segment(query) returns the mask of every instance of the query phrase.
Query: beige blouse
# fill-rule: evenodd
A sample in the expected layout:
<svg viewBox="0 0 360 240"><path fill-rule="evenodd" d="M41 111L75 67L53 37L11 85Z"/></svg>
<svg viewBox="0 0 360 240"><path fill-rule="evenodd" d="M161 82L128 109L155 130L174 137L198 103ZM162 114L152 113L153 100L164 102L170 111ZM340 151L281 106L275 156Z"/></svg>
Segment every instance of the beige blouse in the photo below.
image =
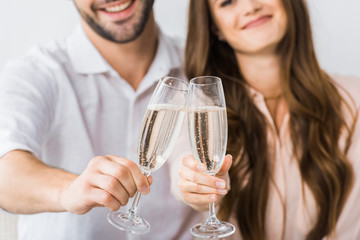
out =
<svg viewBox="0 0 360 240"><path fill-rule="evenodd" d="M281 126L279 126L277 134L274 124L263 97L260 92L253 91L254 101L258 108L265 116L268 121L268 143L270 147L270 153L273 170L273 181L270 185L268 203L265 223L266 239L273 240L303 240L316 222L316 204L312 194L307 185L303 185L298 165L293 153L289 125L289 113L286 114ZM349 197L346 202L336 226L335 234L324 238L325 239L355 240L360 239L360 134L360 121L357 121L351 145L347 156L353 167L354 175L354 184ZM338 85L338 88L342 95L350 104L352 111L359 111L360 105L360 78L339 76L333 76ZM236 226L237 230L233 236L226 238L240 240L242 238L234 216L229 220ZM344 112L347 121L349 125L354 122L354 119L348 111ZM340 145L344 145L344 139L340 139ZM353 100L350 100L350 95Z"/></svg>

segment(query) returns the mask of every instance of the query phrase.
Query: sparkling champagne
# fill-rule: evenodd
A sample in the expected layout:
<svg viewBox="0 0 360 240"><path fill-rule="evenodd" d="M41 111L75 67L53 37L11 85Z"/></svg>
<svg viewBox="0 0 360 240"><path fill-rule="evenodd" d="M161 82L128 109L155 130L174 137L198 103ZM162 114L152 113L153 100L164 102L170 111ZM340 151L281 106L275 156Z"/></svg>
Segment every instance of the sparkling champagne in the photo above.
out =
<svg viewBox="0 0 360 240"><path fill-rule="evenodd" d="M191 145L195 158L206 165L207 169L206 173L210 175L215 175L221 167L225 155L227 140L227 123L226 108L213 106L211 107L202 107L189 111L189 133Z"/></svg>
<svg viewBox="0 0 360 240"><path fill-rule="evenodd" d="M139 142L139 162L142 169L148 172L153 172L160 168L170 155L181 129L184 117L186 112L184 108L165 104L161 105L152 105L148 107L144 119Z"/></svg>

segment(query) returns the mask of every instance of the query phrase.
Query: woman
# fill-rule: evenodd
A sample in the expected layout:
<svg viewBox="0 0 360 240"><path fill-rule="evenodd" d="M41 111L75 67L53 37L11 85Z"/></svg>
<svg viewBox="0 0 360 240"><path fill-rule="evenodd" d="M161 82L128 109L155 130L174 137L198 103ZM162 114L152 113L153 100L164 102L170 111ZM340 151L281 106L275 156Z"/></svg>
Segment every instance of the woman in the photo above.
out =
<svg viewBox="0 0 360 240"><path fill-rule="evenodd" d="M189 78L202 75L214 75L222 78L227 104L229 129L228 152L234 157L228 176L226 172L231 161L228 157L220 175L216 177L207 176L202 173L201 166L191 157L184 158L179 183L183 199L197 210L206 211L209 202L217 200L218 217L236 224L238 236L232 239L292 239L360 239L360 204L357 203L360 198L360 181L355 181L360 175L360 124L357 120L360 98L358 93L360 89L360 79L331 77L321 70L316 58L312 38L308 12L304 0L190 0L189 25L186 52L186 71ZM231 187L227 194L220 184L215 184L224 180L231 182Z"/></svg>

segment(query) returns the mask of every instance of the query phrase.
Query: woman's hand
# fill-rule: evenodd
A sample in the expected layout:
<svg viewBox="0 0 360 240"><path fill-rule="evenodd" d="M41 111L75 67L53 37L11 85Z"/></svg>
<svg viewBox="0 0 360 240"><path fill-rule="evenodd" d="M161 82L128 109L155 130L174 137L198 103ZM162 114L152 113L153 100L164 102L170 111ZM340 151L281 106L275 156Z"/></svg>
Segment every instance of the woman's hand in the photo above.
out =
<svg viewBox="0 0 360 240"><path fill-rule="evenodd" d="M195 209L199 211L207 211L209 208L209 203L214 202L220 200L222 196L226 195L230 188L229 183L229 178L228 171L232 163L232 155L226 155L222 166L217 175L213 176L208 175L204 173L206 170L206 166L203 164L195 160L193 156L188 156L183 159L183 165L179 172L180 177L179 182L179 187L182 193L184 200L191 206Z"/></svg>

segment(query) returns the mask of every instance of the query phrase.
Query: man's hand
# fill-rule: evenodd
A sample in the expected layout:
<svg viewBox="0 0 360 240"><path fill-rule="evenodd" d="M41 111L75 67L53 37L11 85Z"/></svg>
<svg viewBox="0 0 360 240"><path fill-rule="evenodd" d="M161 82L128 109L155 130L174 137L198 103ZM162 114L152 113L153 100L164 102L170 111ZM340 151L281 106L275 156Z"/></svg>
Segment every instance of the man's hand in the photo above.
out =
<svg viewBox="0 0 360 240"><path fill-rule="evenodd" d="M104 206L114 211L127 204L128 200L135 195L136 191L146 194L150 191L150 186L152 182L152 177L145 177L135 163L127 159L112 155L94 157L88 165L85 171L79 176L69 185L62 189L59 196L60 204L68 211L77 214L84 214L90 211L93 207Z"/></svg>

